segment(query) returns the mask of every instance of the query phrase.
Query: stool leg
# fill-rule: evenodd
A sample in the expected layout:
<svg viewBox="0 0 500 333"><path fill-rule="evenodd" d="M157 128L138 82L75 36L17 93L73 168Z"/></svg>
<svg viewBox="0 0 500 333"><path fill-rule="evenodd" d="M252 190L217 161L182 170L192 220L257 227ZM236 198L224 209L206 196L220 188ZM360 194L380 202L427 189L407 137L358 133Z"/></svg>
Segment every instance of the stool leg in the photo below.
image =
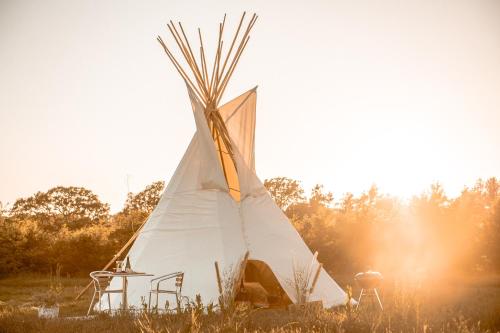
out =
<svg viewBox="0 0 500 333"><path fill-rule="evenodd" d="M383 307L380 299L376 288L373 289L376 297L378 301L379 305L382 311L383 309Z"/></svg>
<svg viewBox="0 0 500 333"><path fill-rule="evenodd" d="M364 290L362 287L360 294L356 308L357 309L359 308L361 301L364 291Z"/></svg>

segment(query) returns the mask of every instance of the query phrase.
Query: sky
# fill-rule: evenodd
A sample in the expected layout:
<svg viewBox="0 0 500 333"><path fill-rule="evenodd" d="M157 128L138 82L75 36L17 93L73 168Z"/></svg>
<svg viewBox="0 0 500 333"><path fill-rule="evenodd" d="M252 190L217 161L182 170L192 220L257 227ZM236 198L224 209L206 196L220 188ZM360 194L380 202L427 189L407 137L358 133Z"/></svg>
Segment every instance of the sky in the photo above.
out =
<svg viewBox="0 0 500 333"><path fill-rule="evenodd" d="M214 52L218 23L226 12L228 16L228 33L233 33L242 11L256 12L259 16L246 49L225 93L226 101L258 84L256 147L256 169L261 179L284 176L300 180L307 191L319 182L338 199L346 192L358 194L376 184L382 192L407 198L420 193L439 180L450 196L458 195L465 185L473 185L477 178L500 177L500 0L442 0L398 1L394 0L270 1L200 1L48 0L42 1L0 0L0 202L7 206L22 197L57 186L82 186L92 190L115 211L121 210L128 191L137 192L156 180L169 180L189 143L195 128L185 87L156 40L157 34L169 39L166 23L170 20L181 21L193 41L199 26L204 33L207 52Z"/></svg>

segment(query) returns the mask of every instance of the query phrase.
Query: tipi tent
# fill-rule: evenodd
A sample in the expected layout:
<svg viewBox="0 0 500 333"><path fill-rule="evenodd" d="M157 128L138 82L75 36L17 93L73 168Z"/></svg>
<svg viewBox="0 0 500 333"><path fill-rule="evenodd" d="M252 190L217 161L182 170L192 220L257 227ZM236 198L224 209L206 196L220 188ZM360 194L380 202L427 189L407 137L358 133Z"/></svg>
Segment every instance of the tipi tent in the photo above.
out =
<svg viewBox="0 0 500 333"><path fill-rule="evenodd" d="M225 19L219 26L218 45L210 76L206 61L202 37L199 29L200 51L200 62L196 61L181 24L177 27L171 21L168 27L179 47L192 73L188 75L159 36L159 41L186 83L196 125L196 131L189 146L156 207L141 229L128 254L133 270L153 273L157 276L176 271L184 271L183 295L193 299L198 293L204 302L217 302L219 295L218 285L213 262L218 262L222 272L227 272L238 266L247 251L255 274L261 275L263 285L272 280L282 289L291 302L296 302L298 297L293 285L294 265L308 265L312 262L315 267L319 267L313 255L280 208L276 205L255 173L255 159L256 87L219 107L222 94L243 50L248 42L250 31L257 18L256 14L251 18L242 37L238 39L244 18L244 13L226 56L222 55ZM309 300L321 300L326 307L345 303L346 294L323 269L318 269L319 277ZM133 278L128 281L128 305L140 307L148 293L149 278ZM112 308L120 308L121 296L117 294L111 299ZM114 279L109 288L120 288L121 279ZM103 297L103 304L107 303L107 297Z"/></svg>

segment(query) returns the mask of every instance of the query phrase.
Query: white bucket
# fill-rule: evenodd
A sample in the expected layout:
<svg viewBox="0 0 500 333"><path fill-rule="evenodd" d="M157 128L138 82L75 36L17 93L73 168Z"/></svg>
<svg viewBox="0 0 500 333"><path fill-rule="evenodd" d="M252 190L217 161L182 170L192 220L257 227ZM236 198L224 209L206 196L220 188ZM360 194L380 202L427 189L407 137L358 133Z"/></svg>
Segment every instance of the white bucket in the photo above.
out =
<svg viewBox="0 0 500 333"><path fill-rule="evenodd" d="M39 318L43 318L50 319L57 318L59 314L59 306L55 305L57 306L48 307L44 307L44 306L38 308L38 316Z"/></svg>

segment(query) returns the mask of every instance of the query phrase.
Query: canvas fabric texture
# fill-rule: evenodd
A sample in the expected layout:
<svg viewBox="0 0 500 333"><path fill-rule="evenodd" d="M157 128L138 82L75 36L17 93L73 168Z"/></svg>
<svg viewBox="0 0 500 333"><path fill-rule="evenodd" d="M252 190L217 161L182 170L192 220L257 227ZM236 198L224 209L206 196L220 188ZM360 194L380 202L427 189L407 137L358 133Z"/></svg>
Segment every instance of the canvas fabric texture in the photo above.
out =
<svg viewBox="0 0 500 333"><path fill-rule="evenodd" d="M165 190L157 206L152 213L128 253L134 271L150 273L158 276L177 271L185 272L183 295L193 299L199 293L204 303L217 303L219 294L214 263L218 262L223 278L231 275L249 250L251 260L260 260L267 264L291 300L295 302L297 298L293 285L293 272L294 262L300 267L315 272L319 264L296 230L281 210L274 202L255 173L256 87L220 107L219 112L225 123L230 137L235 160L240 193L239 200L233 200L226 182L217 150L204 114L204 108L191 90L189 94L196 125L196 131L180 163ZM323 268L315 289L309 300L321 300L326 307L345 304L346 294ZM128 304L139 309L143 301L147 302L150 278L137 277L128 279ZM111 297L111 308L118 309L121 303L121 295L114 293ZM110 289L121 288L121 278L113 278ZM165 299L163 295L158 308L164 307ZM107 306L107 296L100 300Z"/></svg>

